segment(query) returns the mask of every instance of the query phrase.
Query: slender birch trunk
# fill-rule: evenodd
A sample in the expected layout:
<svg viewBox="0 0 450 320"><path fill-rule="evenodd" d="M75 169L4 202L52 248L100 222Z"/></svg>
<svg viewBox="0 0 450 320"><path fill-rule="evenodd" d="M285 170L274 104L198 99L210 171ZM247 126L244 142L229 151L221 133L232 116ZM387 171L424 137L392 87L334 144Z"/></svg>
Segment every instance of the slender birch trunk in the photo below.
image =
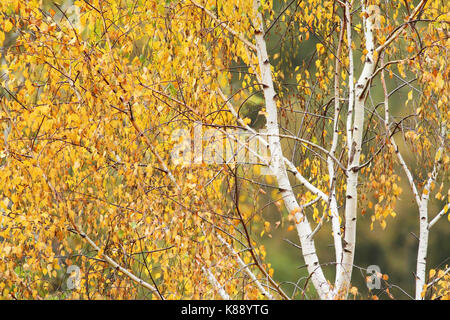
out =
<svg viewBox="0 0 450 320"><path fill-rule="evenodd" d="M271 71L271 67L268 56L264 36L264 30L263 17L258 11L260 4L260 0L254 0L254 9L258 20L254 24L258 28L255 33L255 37L259 69L262 83L267 114L267 130L269 147L271 154L271 169L276 177L285 205L289 212L296 212L295 217L298 222L296 226L300 241L303 255L311 280L321 299L332 299L330 287L324 275L317 256L313 239L309 237L312 231L306 216L300 213L300 207L296 199L291 186L284 162L279 134L279 127L276 100L276 94L274 87Z"/></svg>
<svg viewBox="0 0 450 320"><path fill-rule="evenodd" d="M354 98L350 90L349 105L349 111L348 118L352 117L350 110L354 112L351 130L347 132L347 139L352 142L349 145L349 155L347 173L347 183L345 209L345 223L343 247L342 261L338 261L342 266L341 273L337 276L336 283L336 292L339 297L346 298L349 290L353 266L356 237L357 205L358 195L358 188L357 188L362 144L364 120L365 114L364 110L368 89L375 67L374 54L375 50L373 34L373 24L371 19L365 18L363 20L364 26L365 44L367 52L363 69L356 85ZM363 1L363 12L367 12ZM351 43L348 43L349 49L351 51ZM354 101L354 107L350 106L352 101ZM346 8L347 13L349 9L347 3ZM352 37L348 37L350 42ZM350 83L353 80L349 79Z"/></svg>
<svg viewBox="0 0 450 320"><path fill-rule="evenodd" d="M416 287L415 296L416 300L422 299L422 294L423 288L425 284L426 274L426 264L429 234L428 229L428 199L422 199L419 209L419 219L420 223L419 228L419 242L417 259L416 274Z"/></svg>
<svg viewBox="0 0 450 320"><path fill-rule="evenodd" d="M416 272L416 286L415 299L420 300L425 297L421 294L425 288L427 255L429 234L429 230L431 226L429 222L428 211L429 199L432 185L436 179L440 169L442 161L442 154L444 153L444 149L446 130L446 123L445 120L441 130L441 144L436 152L433 170L427 181L422 193L421 201L419 207L419 241ZM436 222L433 218L433 224ZM440 217L439 213L437 217Z"/></svg>
<svg viewBox="0 0 450 320"><path fill-rule="evenodd" d="M381 72L381 82L384 92L385 123L386 133L394 149L400 164L404 171L413 193L414 198L419 208L419 242L416 266L415 299L419 300L423 299L422 293L424 289L426 277L426 264L428 247L429 229L443 216L444 208L429 223L428 209L430 189L437 176L440 166L441 159L444 149L446 129L446 123L443 124L441 130L441 145L436 152L434 168L427 182L421 195L419 195L413 176L401 153L389 128L389 96L385 80L384 69ZM380 59L382 64L384 64L384 52Z"/></svg>
<svg viewBox="0 0 450 320"><path fill-rule="evenodd" d="M339 36L336 61L335 66L334 93L335 93L334 100L335 107L334 107L333 130L333 134L332 143L329 156L327 158L327 162L330 185L330 205L332 229L334 241L336 262L340 261L342 258L342 245L340 225L340 220L336 196L336 189L335 185L337 177L334 168L334 163L331 157L335 156L339 136L338 129L339 124L340 104L339 85L340 61L344 31L344 24L342 20L341 24L341 28ZM341 272L341 264L337 263L336 268L336 277L335 281L337 281L338 276Z"/></svg>

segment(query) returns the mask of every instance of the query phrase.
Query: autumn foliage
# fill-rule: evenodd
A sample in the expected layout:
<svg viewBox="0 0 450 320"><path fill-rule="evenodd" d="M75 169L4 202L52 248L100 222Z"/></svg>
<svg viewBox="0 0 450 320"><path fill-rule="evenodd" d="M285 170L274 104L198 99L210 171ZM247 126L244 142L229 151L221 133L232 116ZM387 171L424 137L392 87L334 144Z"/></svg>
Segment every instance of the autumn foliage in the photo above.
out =
<svg viewBox="0 0 450 320"><path fill-rule="evenodd" d="M449 299L449 266L425 266L428 238L434 224L447 224L449 193L448 173L449 57L449 5L444 1L318 1L114 0L72 1L4 0L0 3L1 88L0 94L0 297L6 299L273 299L308 298L339 299L359 296L351 282L358 215L371 215L372 224L383 228L400 213L396 208L405 192L413 192L420 232L419 237L416 298ZM275 280L273 267L265 261L267 251L261 240L279 227L285 234L296 230L309 276L293 291ZM334 243L336 262L322 266L316 258L314 240L322 225L329 225L328 241ZM198 160L194 144L197 125L201 124L200 150L220 144L225 156L221 161ZM260 139L269 156L263 156L230 133L240 130ZM180 129L192 139L184 147L191 162L176 162L172 151L181 144ZM252 156L247 163L237 163L234 155L239 146ZM262 213L266 208L279 212L279 222L269 222ZM326 278L321 269L332 268L336 279ZM67 274L70 265L79 266L79 275ZM299 58L306 46L312 47L311 56ZM77 280L73 291L67 288L68 278ZM205 139L203 133L210 132L215 138Z"/></svg>

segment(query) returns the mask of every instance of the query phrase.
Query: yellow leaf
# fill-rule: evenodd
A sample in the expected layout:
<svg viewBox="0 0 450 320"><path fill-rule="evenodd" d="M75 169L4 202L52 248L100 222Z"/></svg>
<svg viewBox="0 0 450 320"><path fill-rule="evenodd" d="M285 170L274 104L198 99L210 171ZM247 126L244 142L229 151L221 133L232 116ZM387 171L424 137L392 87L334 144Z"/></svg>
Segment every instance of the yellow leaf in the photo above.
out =
<svg viewBox="0 0 450 320"><path fill-rule="evenodd" d="M316 220L319 216L319 212L317 208L314 208L313 218L314 217Z"/></svg>
<svg viewBox="0 0 450 320"><path fill-rule="evenodd" d="M442 89L444 87L445 83L445 82L441 75L439 73L436 78L436 86L438 89Z"/></svg>
<svg viewBox="0 0 450 320"><path fill-rule="evenodd" d="M409 91L408 96L408 101L411 100L412 100L413 92L411 91L413 90Z"/></svg>
<svg viewBox="0 0 450 320"><path fill-rule="evenodd" d="M435 269L431 269L429 272L429 278L433 278L434 277L436 273Z"/></svg>
<svg viewBox="0 0 450 320"><path fill-rule="evenodd" d="M443 149L439 149L435 156L435 161L439 161L439 160L441 157Z"/></svg>
<svg viewBox="0 0 450 320"><path fill-rule="evenodd" d="M11 252L12 247L10 246L5 246L3 249L3 250L6 254L6 256L10 254L9 253Z"/></svg>
<svg viewBox="0 0 450 320"><path fill-rule="evenodd" d="M319 54L323 54L325 52L325 48L324 47L321 43L317 43L316 46L317 51Z"/></svg>
<svg viewBox="0 0 450 320"><path fill-rule="evenodd" d="M13 27L13 24L9 21L11 20L6 20L4 24L4 30L5 32L9 32Z"/></svg>

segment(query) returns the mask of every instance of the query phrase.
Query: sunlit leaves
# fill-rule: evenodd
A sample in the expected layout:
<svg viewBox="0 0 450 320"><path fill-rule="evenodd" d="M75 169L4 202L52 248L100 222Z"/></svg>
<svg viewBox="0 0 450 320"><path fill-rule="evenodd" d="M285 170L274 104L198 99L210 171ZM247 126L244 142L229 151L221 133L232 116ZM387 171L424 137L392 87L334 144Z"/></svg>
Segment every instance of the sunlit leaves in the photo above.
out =
<svg viewBox="0 0 450 320"><path fill-rule="evenodd" d="M172 134L179 128L193 134L193 124L201 123L222 130L236 126L236 122L217 93L220 88L238 108L244 125L264 127L267 114L262 96L256 55L252 47L255 31L253 1L200 1L197 7L190 2L145 0L78 1L60 8L47 1L8 1L1 2L2 86L13 94L1 92L2 145L0 150L1 234L0 290L3 297L43 298L64 297L57 289L68 279L65 271L69 265L79 265L84 275L80 288L67 296L74 298L156 298L105 262L104 254L147 281L153 280L168 298L214 298L218 295L201 270L203 266L210 268L228 291L235 296L243 291L248 299L262 298L252 282L242 282L238 264L216 237L216 233L229 235L245 263L260 273L254 264L266 257L265 247L251 241L259 235L266 239L278 232L293 230L306 216L314 226L330 219L330 205L300 185L295 185L295 193L302 207L287 213L282 194L272 176L261 176L262 164L210 163L178 164L171 161L170 152L179 141ZM310 0L297 3L264 1L258 11L265 16L266 37L277 41L269 50L281 128L327 150L331 144L333 99L340 99L337 132L339 139L336 155L339 163L347 163L347 156L343 121L347 106L349 47L361 58L360 68L368 52L362 44L362 15L355 10L351 45L344 37L338 77L339 91L335 96L333 84L337 59L335 55L341 24L340 8L336 2ZM448 113L448 40L445 33L446 6L433 0L424 12L423 19L440 18L429 27L419 23L405 29L400 38L387 52L386 61L415 55L418 50L416 34L420 34L424 50L414 58L389 67L390 79L405 78L414 73L419 80L408 84L401 110L395 116L395 139L403 133L406 148L413 150L411 157L423 159L417 173L425 176L436 161L448 169L447 150L434 154L439 141L436 130ZM377 108L373 108L370 121L366 121L362 161L370 161L361 170L362 210L384 229L397 213L396 205L401 196L404 179L397 171L398 164L393 159L394 151L386 139ZM282 139L282 146L300 172L322 192L329 194L331 177L326 168L326 154L310 145ZM404 22L404 1L369 1L371 5L379 5L383 14L377 17L376 43L382 45L397 26ZM335 189L338 208L344 208L346 187L345 169L336 167ZM437 201L446 201L447 184L443 178L431 192ZM80 227L101 249L97 253L75 229ZM246 246L256 248L257 262ZM270 276L275 272L270 265L264 265ZM350 290L354 296L361 295L355 286ZM250 239L245 239L246 227L250 229Z"/></svg>

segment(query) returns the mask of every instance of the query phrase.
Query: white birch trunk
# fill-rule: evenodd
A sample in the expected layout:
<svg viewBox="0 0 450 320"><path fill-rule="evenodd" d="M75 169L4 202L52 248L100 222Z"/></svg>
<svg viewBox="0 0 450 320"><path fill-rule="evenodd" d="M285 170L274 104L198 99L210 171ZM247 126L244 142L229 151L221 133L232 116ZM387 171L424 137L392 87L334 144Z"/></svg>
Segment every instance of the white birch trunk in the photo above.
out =
<svg viewBox="0 0 450 320"><path fill-rule="evenodd" d="M426 276L426 265L428 242L429 235L428 226L428 199L422 199L419 209L419 219L420 223L419 228L419 242L417 259L416 274L416 285L415 296L416 300L422 300L422 292L425 284Z"/></svg>
<svg viewBox="0 0 450 320"><path fill-rule="evenodd" d="M260 1L254 0L254 9L257 15L259 21L255 21L254 25L258 28L255 33L255 37L259 69L260 72L266 106L267 116L267 130L269 147L271 154L271 169L276 177L286 207L289 212L296 211L295 217L298 222L296 226L302 249L303 256L312 282L318 294L321 299L331 299L331 294L330 287L325 278L316 253L314 242L309 236L312 232L306 216L298 212L300 208L294 194L289 180L284 162L279 134L277 107L275 99L276 95L274 88L271 71L271 67L268 56L264 36L264 31L263 16L257 11L260 6Z"/></svg>
<svg viewBox="0 0 450 320"><path fill-rule="evenodd" d="M391 133L389 127L389 107L388 94L384 74L384 69L381 72L381 81L384 92L385 121L386 135L390 137L390 141L393 146L400 164L404 171L419 209L419 239L418 252L416 264L416 278L415 299L419 300L423 299L422 294L424 288L426 276L426 264L429 233L429 229L442 217L445 212L445 206L428 224L428 208L429 196L431 185L435 180L439 170L442 154L444 150L446 127L445 121L442 126L441 131L441 145L436 152L434 168L425 186L421 196L419 195L413 176L400 152L393 136L391 138ZM384 60L384 54L382 54L381 59L382 65Z"/></svg>
<svg viewBox="0 0 450 320"><path fill-rule="evenodd" d="M336 190L335 183L337 179L334 168L334 163L332 157L335 157L336 148L337 148L339 134L338 133L340 108L339 82L340 78L339 74L340 72L340 61L341 49L344 32L344 23L341 23L341 27L336 58L335 68L334 91L335 91L334 102L333 135L331 148L330 151L330 156L327 157L327 162L330 184L330 205L332 229L335 247L336 271L336 277L335 281L337 280L338 276L341 272L341 264L337 262L342 260L342 245L340 225L340 220L337 202L336 199Z"/></svg>
<svg viewBox="0 0 450 320"><path fill-rule="evenodd" d="M211 285L216 289L223 300L228 300L232 299L230 297L217 280L214 275L209 268L204 268L206 267L202 266L202 270L206 275Z"/></svg>
<svg viewBox="0 0 450 320"><path fill-rule="evenodd" d="M421 201L419 207L419 241L416 271L416 287L415 298L419 300L423 299L422 294L424 288L426 277L426 265L428 245L429 231L431 223L428 222L428 206L432 185L435 181L439 172L441 166L444 149L446 134L446 122L444 121L441 128L441 144L436 152L433 170L427 181L422 193Z"/></svg>
<svg viewBox="0 0 450 320"><path fill-rule="evenodd" d="M218 239L225 245L230 252L236 259L241 268L243 268L247 274L252 280L253 284L254 282L258 288L264 296L271 300L274 300L274 298L270 292L266 290L259 280L257 278L255 275L240 257L238 253L233 249L231 245L226 242L220 235L217 235Z"/></svg>
<svg viewBox="0 0 450 320"><path fill-rule="evenodd" d="M341 262L342 268L336 279L336 293L339 298L346 298L349 290L353 266L356 236L357 206L358 192L357 188L363 132L365 99L367 95L368 87L375 68L374 53L373 25L371 19L363 18L364 26L365 43L367 52L363 69L356 85L354 101L354 117L351 132L346 132L351 137L347 137L351 141L348 160L346 200L345 213L345 223L343 247L343 257ZM367 11L363 3L363 12ZM348 110L353 110L350 105ZM347 117L351 117L350 113Z"/></svg>
<svg viewBox="0 0 450 320"><path fill-rule="evenodd" d="M350 11L353 1L345 1L345 17L346 21L347 41L348 48L349 68L349 95L347 121L346 125L347 133L347 138L348 156L350 157L352 138L352 123L353 117L354 95L354 66L353 62L352 39L352 20Z"/></svg>

